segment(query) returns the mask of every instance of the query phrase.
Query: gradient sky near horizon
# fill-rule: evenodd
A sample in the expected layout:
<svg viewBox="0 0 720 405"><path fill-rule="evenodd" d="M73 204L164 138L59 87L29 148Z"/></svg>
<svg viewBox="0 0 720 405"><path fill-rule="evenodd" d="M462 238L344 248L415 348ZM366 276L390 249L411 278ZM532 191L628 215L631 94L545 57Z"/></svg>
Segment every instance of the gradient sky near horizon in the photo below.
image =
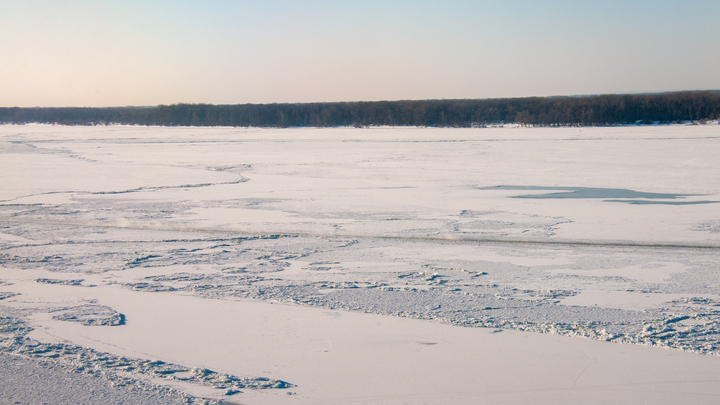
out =
<svg viewBox="0 0 720 405"><path fill-rule="evenodd" d="M284 1L174 0L170 1L0 0L0 106L111 106L204 103L219 104L518 97L720 89L720 0L554 0L540 1L518 0L493 1L445 0Z"/></svg>

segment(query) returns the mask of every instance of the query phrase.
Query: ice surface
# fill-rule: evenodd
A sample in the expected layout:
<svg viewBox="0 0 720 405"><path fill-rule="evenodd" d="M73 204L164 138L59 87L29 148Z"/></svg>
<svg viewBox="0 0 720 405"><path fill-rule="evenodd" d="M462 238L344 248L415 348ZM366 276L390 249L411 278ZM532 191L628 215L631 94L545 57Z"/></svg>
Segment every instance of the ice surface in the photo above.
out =
<svg viewBox="0 0 720 405"><path fill-rule="evenodd" d="M0 128L0 351L79 372L99 370L95 375L150 391L171 390L193 401L224 401L232 403L476 403L480 401L551 403L651 398L653 403L712 402L720 375L720 219L720 132L717 125L592 128L506 128L460 129L407 128L247 129L225 128L80 127L25 125ZM667 380L662 392L651 386ZM617 369L633 374L619 379Z"/></svg>

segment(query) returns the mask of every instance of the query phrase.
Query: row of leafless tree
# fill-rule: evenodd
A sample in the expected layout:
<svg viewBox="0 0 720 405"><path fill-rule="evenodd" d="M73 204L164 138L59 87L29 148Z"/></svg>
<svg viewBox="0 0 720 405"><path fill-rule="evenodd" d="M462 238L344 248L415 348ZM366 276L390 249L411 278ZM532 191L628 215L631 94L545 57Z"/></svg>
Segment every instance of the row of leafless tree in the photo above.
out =
<svg viewBox="0 0 720 405"><path fill-rule="evenodd" d="M378 125L405 126L466 127L506 123L518 123L526 125L617 125L642 123L710 120L720 118L720 91L693 91L649 94L558 97L544 97L468 100L436 100L273 104L212 105L204 104L180 104L149 107L75 108L0 108L0 123L52 123L78 125L99 124L126 124L178 126L303 127L357 126L374 126Z"/></svg>

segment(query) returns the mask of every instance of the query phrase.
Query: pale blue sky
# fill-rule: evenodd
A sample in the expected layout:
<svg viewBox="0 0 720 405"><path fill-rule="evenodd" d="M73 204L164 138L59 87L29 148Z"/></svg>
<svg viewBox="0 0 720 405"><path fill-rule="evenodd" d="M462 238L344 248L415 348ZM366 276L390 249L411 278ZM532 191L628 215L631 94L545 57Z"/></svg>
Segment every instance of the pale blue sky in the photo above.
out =
<svg viewBox="0 0 720 405"><path fill-rule="evenodd" d="M180 102L225 104L248 103L509 97L720 89L720 0L672 0L424 1L391 0L379 1L222 1L146 1L0 0L0 106L113 106L171 104Z"/></svg>

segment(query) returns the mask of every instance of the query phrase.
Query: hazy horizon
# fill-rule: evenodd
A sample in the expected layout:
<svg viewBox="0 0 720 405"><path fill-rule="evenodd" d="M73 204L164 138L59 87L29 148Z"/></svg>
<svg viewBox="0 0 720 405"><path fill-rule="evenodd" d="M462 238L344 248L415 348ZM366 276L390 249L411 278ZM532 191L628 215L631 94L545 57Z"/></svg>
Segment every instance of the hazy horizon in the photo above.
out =
<svg viewBox="0 0 720 405"><path fill-rule="evenodd" d="M538 4L528 1L393 1L308 2L274 1L144 2L98 3L87 1L39 1L15 2L0 0L0 53L4 56L0 66L0 107L103 107L193 103L217 104L339 102L395 100L466 99L627 94L720 89L720 55L714 50L720 27L715 20L720 13L719 1L603 1L577 2L558 0Z"/></svg>
<svg viewBox="0 0 720 405"><path fill-rule="evenodd" d="M277 102L265 102L217 103L206 103L202 102L194 103L181 101L176 103L158 104L130 105L84 106L71 105L63 106L46 105L48 106L0 106L0 108L104 108L153 108L161 106L176 105L211 105L215 106L253 104L261 105L284 104L312 104L335 103L393 102L416 101L437 101L441 100L445 101L464 100L495 100L523 98L578 98L602 96L643 95L655 95L671 93L716 92L720 92L720 89L692 89L688 90L672 90L664 91L611 93L558 95L536 96L496 97L453 99L448 98L428 99L400 99L368 100L349 100L327 101L311 101L295 102L291 101Z"/></svg>

